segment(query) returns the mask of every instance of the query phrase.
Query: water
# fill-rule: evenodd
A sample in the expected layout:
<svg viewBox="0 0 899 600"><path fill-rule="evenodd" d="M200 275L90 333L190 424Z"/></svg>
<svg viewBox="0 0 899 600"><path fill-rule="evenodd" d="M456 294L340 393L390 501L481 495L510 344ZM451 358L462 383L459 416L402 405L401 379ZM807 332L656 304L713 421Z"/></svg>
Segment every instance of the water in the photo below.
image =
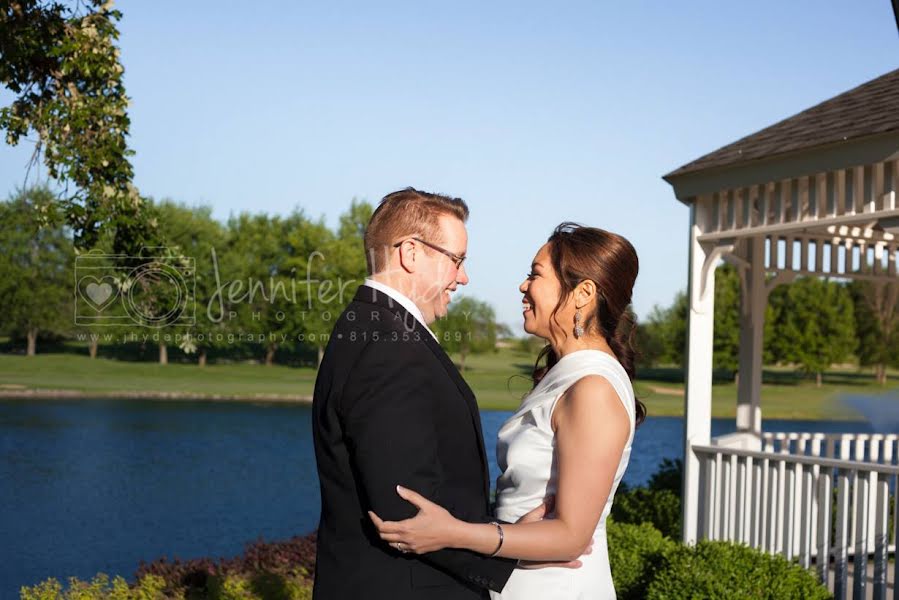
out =
<svg viewBox="0 0 899 600"><path fill-rule="evenodd" d="M241 553L245 543L261 537L274 541L314 530L319 514L319 495L310 427L310 409L304 406L256 403L87 400L75 401L0 401L0 599L17 598L20 585L32 585L53 575L61 580L71 575L86 579L101 571L131 578L141 559L149 561L164 555L170 557L229 556ZM637 432L626 482L635 486L646 482L663 458L680 458L683 432L682 418L650 417ZM768 421L764 421L767 430L840 432L871 431L865 422ZM510 413L485 411L482 417L493 481L499 475L494 458L496 431ZM733 420L713 420L713 436L733 431Z"/></svg>

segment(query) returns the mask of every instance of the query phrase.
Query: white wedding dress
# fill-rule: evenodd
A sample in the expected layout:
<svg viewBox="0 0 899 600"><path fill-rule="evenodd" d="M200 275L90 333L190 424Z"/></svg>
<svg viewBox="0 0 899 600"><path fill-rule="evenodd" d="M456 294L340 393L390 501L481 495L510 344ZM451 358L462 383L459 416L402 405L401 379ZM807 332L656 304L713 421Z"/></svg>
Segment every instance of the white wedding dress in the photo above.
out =
<svg viewBox="0 0 899 600"><path fill-rule="evenodd" d="M558 468L554 453L555 442L550 419L557 400L573 383L587 375L601 375L611 383L629 414L630 432L616 472L611 492L606 502L593 537L594 543L592 553L581 557L582 566L578 569L548 568L533 570L515 569L501 593L490 592L492 600L610 599L616 596L611 574L606 538L606 523L616 490L628 464L634 435L635 417L634 394L630 380L621 364L611 354L594 350L580 350L564 356L546 374L537 386L526 396L517 411L498 431L497 453L498 465L502 472L497 482L496 503L496 518L513 523L540 504L546 496L557 492Z"/></svg>

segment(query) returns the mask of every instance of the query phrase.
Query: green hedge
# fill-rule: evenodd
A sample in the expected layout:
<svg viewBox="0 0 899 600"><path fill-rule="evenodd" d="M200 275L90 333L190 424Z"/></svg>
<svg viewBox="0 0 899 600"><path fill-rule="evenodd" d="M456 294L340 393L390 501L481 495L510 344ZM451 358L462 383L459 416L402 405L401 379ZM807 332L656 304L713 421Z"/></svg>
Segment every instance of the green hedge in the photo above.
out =
<svg viewBox="0 0 899 600"><path fill-rule="evenodd" d="M637 600L645 598L645 592L665 554L673 549L677 545L648 523L636 524L620 523L608 518L606 527L610 565L617 596L621 600Z"/></svg>
<svg viewBox="0 0 899 600"><path fill-rule="evenodd" d="M622 482L615 496L610 515L620 523L629 523L633 524L650 523L667 537L677 540L681 537L681 484L683 476L683 465L681 460L664 459L645 487L630 488Z"/></svg>
<svg viewBox="0 0 899 600"><path fill-rule="evenodd" d="M312 599L312 583L306 578L264 573L248 576L210 576L205 592L192 591L186 594L184 588L172 593L162 577L154 575L144 575L133 588L121 577L110 578L101 572L88 582L71 577L65 587L57 579L49 579L34 586L21 588L20 600L308 600Z"/></svg>
<svg viewBox="0 0 899 600"><path fill-rule="evenodd" d="M616 494L611 511L611 517L621 523L639 524L648 523L671 539L679 539L681 535L681 501L679 495L667 489L659 490L638 487Z"/></svg>
<svg viewBox="0 0 899 600"><path fill-rule="evenodd" d="M819 584L811 572L779 555L772 556L747 546L727 542L713 541L702 541L693 546L679 545L664 554L654 577L647 587L645 597L649 600L775 600L798 598L813 600L831 598L829 591Z"/></svg>
<svg viewBox="0 0 899 600"><path fill-rule="evenodd" d="M118 576L110 580L106 574L100 573L89 582L83 581L73 577L68 579L68 585L64 587L57 579L52 578L34 586L21 588L20 593L21 600L154 600L166 598L164 581L161 577L149 576L144 578L133 588L129 587L124 578Z"/></svg>
<svg viewBox="0 0 899 600"><path fill-rule="evenodd" d="M653 600L755 600L799 598L809 599L830 598L829 592L819 584L812 573L778 555L772 556L752 548L728 542L700 542L694 546L685 546L666 537L648 523L636 524L620 523L610 519L607 523L608 548L612 574L618 598L622 600L648 599Z"/></svg>

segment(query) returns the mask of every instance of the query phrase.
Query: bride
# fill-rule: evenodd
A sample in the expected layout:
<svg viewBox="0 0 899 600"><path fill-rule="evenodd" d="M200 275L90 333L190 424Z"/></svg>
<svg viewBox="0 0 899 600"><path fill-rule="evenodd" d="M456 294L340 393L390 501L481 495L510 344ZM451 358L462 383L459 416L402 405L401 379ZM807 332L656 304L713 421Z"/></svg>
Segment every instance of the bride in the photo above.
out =
<svg viewBox="0 0 899 600"><path fill-rule="evenodd" d="M384 521L369 511L382 539L404 552L427 553L448 547L466 549L487 555L517 558L523 561L559 561L582 565L578 568L515 569L500 595L491 591L493 600L529 600L557 598L615 598L608 556L605 526L616 490L628 464L634 431L645 416L645 406L635 398L632 386L634 375L633 322L628 311L639 262L633 246L621 236L600 229L562 223L537 253L522 285L524 330L547 340L533 373L533 387L517 410L498 431L497 458L502 473L497 482L495 523L466 523L415 492L398 486L397 493L420 509L416 517L398 522ZM554 506L543 521L511 524L554 495Z"/></svg>

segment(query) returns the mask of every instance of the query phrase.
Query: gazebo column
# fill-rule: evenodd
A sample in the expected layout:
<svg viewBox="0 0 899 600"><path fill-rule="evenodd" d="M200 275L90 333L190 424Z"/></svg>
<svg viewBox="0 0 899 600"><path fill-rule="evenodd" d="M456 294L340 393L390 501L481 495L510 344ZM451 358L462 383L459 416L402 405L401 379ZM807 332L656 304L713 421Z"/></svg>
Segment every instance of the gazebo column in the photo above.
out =
<svg viewBox="0 0 899 600"><path fill-rule="evenodd" d="M683 482L682 505L683 541L688 544L697 541L700 503L700 461L691 449L695 445L706 445L710 444L714 305L714 278L715 264L720 256L720 248L700 243L701 227L707 219L707 206L697 201L691 205L691 218L689 262L689 300L685 411L684 477Z"/></svg>
<svg viewBox="0 0 899 600"><path fill-rule="evenodd" d="M736 428L738 432L744 432L761 436L761 416L760 397L762 378L765 311L767 303L766 272L764 265L764 238L756 237L745 241L748 263L743 270L740 315L740 337L739 341Z"/></svg>

